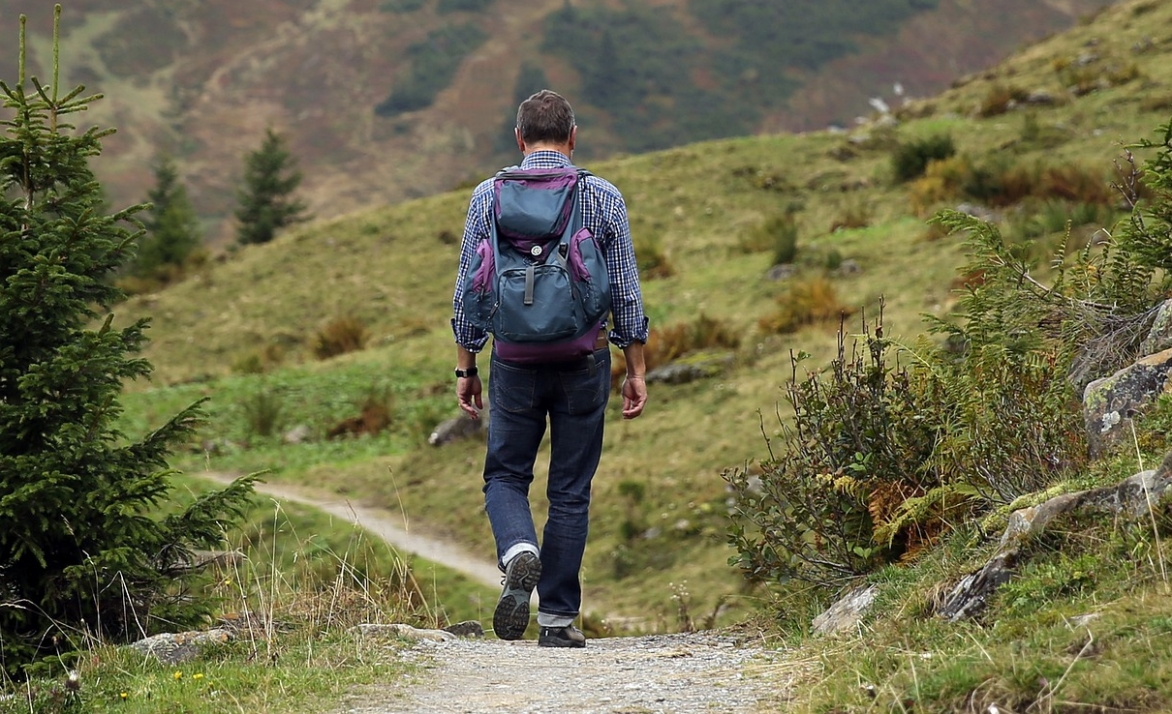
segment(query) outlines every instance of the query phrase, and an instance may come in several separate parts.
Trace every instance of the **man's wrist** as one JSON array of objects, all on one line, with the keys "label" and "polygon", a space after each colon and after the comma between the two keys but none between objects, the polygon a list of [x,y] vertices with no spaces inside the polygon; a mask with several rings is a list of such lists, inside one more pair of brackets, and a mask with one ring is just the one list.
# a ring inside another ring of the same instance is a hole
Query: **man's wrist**
[{"label": "man's wrist", "polygon": [[457,378],[464,378],[473,377],[478,375],[478,368],[474,365],[469,367],[461,369],[462,368],[456,368],[454,372]]}]

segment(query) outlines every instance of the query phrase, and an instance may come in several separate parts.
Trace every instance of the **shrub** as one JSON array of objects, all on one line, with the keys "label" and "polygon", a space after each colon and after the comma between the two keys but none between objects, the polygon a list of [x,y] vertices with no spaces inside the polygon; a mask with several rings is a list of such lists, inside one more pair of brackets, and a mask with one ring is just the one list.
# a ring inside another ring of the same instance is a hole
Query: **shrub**
[{"label": "shrub", "polygon": [[359,406],[359,414],[338,423],[328,430],[327,437],[333,439],[347,436],[376,435],[387,429],[392,424],[394,409],[394,396],[389,390],[371,390]]},{"label": "shrub", "polygon": [[982,99],[978,112],[979,117],[991,117],[1005,113],[1027,98],[1028,92],[1017,87],[994,84]]},{"label": "shrub", "polygon": [[895,180],[900,184],[922,176],[930,163],[952,157],[957,152],[951,135],[941,134],[910,142],[898,144],[892,153],[892,164]]},{"label": "shrub", "polygon": [[823,276],[793,282],[788,290],[776,299],[780,308],[775,312],[759,320],[759,326],[765,332],[772,334],[781,334],[794,332],[805,326],[835,320],[852,311],[839,302],[833,283]]},{"label": "shrub", "polygon": [[364,349],[370,337],[369,332],[364,323],[356,317],[350,316],[337,317],[325,325],[311,340],[311,349],[316,357],[323,360],[339,355]]},{"label": "shrub", "polygon": [[[697,351],[714,348],[735,350],[739,348],[741,341],[739,335],[724,322],[700,313],[692,323],[678,323],[662,329],[652,327],[644,348],[644,359],[648,371]],[[625,373],[625,360],[621,354],[612,361],[612,387],[618,388]]]},{"label": "shrub", "polygon": [[881,316],[873,335],[864,331],[864,346],[847,357],[841,328],[838,354],[828,371],[799,380],[796,373],[802,354],[794,358],[794,376],[786,391],[794,412],[793,425],[782,424],[784,441],[763,466],[759,481],[746,469],[724,474],[735,494],[730,540],[737,549],[736,561],[751,579],[780,580],[794,578],[834,586],[894,559],[910,557],[918,546],[946,532],[949,523],[959,523],[1066,479],[1087,457],[1079,394],[1089,380],[1112,372],[1137,356],[1137,344],[1151,323],[1154,306],[1166,300],[1172,285],[1172,120],[1159,140],[1136,145],[1157,150],[1145,168],[1150,199],[1139,199],[1140,172],[1129,153],[1119,187],[1137,209],[1111,238],[1052,264],[1048,285],[1031,275],[1033,263],[1003,239],[996,226],[955,211],[942,211],[937,220],[965,236],[971,262],[961,269],[964,291],[952,320],[927,318],[940,345],[924,340],[908,351],[910,365],[890,367]]},{"label": "shrub", "polygon": [[741,249],[747,252],[771,251],[773,265],[793,263],[797,254],[798,229],[793,214],[788,213],[769,217],[742,236],[740,242]]},{"label": "shrub", "polygon": [[882,337],[882,316],[872,332],[864,323],[863,344],[846,349],[845,327],[840,327],[837,355],[824,377],[816,373],[800,379],[797,372],[806,355],[792,357],[793,379],[786,387],[786,396],[795,413],[792,427],[782,423],[784,449],[770,452],[758,481],[746,470],[737,469],[723,474],[736,494],[730,540],[739,553],[735,560],[751,580],[785,581],[792,578],[829,586],[866,572],[897,557],[907,545],[907,535],[882,543],[876,539],[876,528],[908,498],[923,494],[937,484],[927,465],[936,439],[936,425],[925,419],[907,369],[891,370],[887,364],[890,343]]},{"label": "shrub", "polygon": [[871,209],[864,201],[849,201],[843,206],[842,213],[832,221],[828,231],[832,233],[842,230],[847,230],[867,227],[871,223],[872,213]]},{"label": "shrub", "polygon": [[278,392],[267,389],[262,389],[244,398],[240,405],[245,424],[245,432],[251,437],[269,438],[275,435],[281,427],[284,408],[284,399]]}]

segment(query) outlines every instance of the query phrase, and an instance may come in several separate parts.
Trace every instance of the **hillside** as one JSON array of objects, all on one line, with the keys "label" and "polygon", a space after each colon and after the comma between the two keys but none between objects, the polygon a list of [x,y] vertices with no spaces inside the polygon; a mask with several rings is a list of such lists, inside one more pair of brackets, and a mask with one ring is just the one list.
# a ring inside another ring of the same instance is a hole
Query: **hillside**
[{"label": "hillside", "polygon": [[[1172,113],[1171,7],[1148,0],[1113,7],[1088,24],[1042,42],[941,94],[848,133],[783,134],[718,141],[586,165],[621,186],[627,197],[653,326],[662,332],[711,320],[739,343],[724,374],[681,385],[653,384],[646,416],[609,427],[606,457],[596,488],[596,513],[586,567],[588,611],[635,618],[636,627],[672,628],[682,603],[697,620],[725,621],[755,607],[762,593],[746,588],[727,562],[725,469],[762,460],[785,412],[781,386],[792,376],[791,352],[808,351],[822,365],[834,350],[834,319],[779,334],[768,329],[780,307],[793,307],[795,291],[816,285],[829,312],[849,310],[848,331],[875,317],[882,297],[887,335],[908,343],[924,329],[922,314],[946,315],[954,298],[961,245],[931,232],[924,222],[930,211],[966,200],[927,183],[893,181],[892,157],[899,147],[946,133],[972,164],[1038,172],[1052,166],[1084,185],[1086,198],[1050,198],[999,211],[1008,235],[1039,246],[1056,246],[1069,219],[1081,236],[1112,225],[1118,215],[1098,205],[1123,144],[1148,135]],[[451,389],[450,290],[466,194],[458,191],[313,224],[210,266],[204,273],[158,295],[134,299],[118,311],[118,320],[154,315],[149,357],[158,369],[154,385],[136,385],[128,403],[127,432],[149,429],[179,406],[208,395],[211,425],[181,464],[186,470],[244,471],[272,467],[274,481],[308,486],[401,514],[418,530],[482,549],[489,535],[480,504],[479,466],[484,444],[474,439],[435,449],[425,439],[437,422],[456,414]],[[793,211],[799,238],[796,278],[771,280],[772,243],[759,237],[767,219]],[[312,357],[313,346],[330,322],[353,319],[369,331],[367,349],[320,362]],[[373,403],[387,408],[392,426],[377,436],[336,440],[325,435]],[[284,444],[279,435],[301,425],[310,436],[302,443]]]},{"label": "hillside", "polygon": [[[877,96],[896,106],[907,97],[931,96],[958,77],[991,64],[1026,43],[1073,24],[1076,19],[1107,4],[1107,0],[993,0],[977,4],[955,0],[884,0],[861,5],[843,0],[816,4],[747,4],[725,0],[644,0],[621,7],[596,0],[518,2],[451,0],[260,0],[249,3],[77,0],[63,4],[63,79],[109,96],[87,119],[118,128],[97,168],[114,203],[141,201],[152,180],[150,162],[162,151],[176,156],[212,241],[227,239],[243,153],[257,148],[268,125],[286,134],[307,175],[304,190],[314,213],[323,218],[440,192],[509,161],[508,120],[518,98],[547,83],[574,97],[587,137],[582,154],[595,160],[716,138],[853,123]],[[28,14],[33,50],[30,73],[49,76],[52,3],[35,0],[0,0],[0,37],[15,38],[17,14]],[[0,59],[0,76],[16,76],[11,53]]]}]

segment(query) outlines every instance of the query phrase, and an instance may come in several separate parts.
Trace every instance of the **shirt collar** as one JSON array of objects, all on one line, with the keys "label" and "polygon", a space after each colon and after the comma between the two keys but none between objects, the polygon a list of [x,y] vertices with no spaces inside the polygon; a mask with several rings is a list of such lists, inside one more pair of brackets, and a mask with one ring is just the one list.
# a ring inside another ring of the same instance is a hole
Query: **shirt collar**
[{"label": "shirt collar", "polygon": [[531,153],[524,158],[521,164],[521,169],[540,168],[559,168],[571,165],[569,159],[564,155],[556,151],[550,150],[538,150]]}]

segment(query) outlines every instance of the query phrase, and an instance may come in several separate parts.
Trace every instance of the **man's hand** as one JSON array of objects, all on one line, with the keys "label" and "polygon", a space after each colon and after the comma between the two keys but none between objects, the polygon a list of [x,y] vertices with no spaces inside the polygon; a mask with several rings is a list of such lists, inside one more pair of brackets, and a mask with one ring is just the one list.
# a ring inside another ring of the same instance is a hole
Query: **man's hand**
[{"label": "man's hand", "polygon": [[647,400],[647,390],[644,378],[640,376],[628,376],[624,380],[622,386],[623,407],[622,414],[624,419],[634,419],[641,415]]},{"label": "man's hand", "polygon": [[468,377],[458,377],[456,381],[456,392],[460,408],[473,419],[479,419],[479,412],[483,409],[482,390],[482,383],[479,375]]}]

